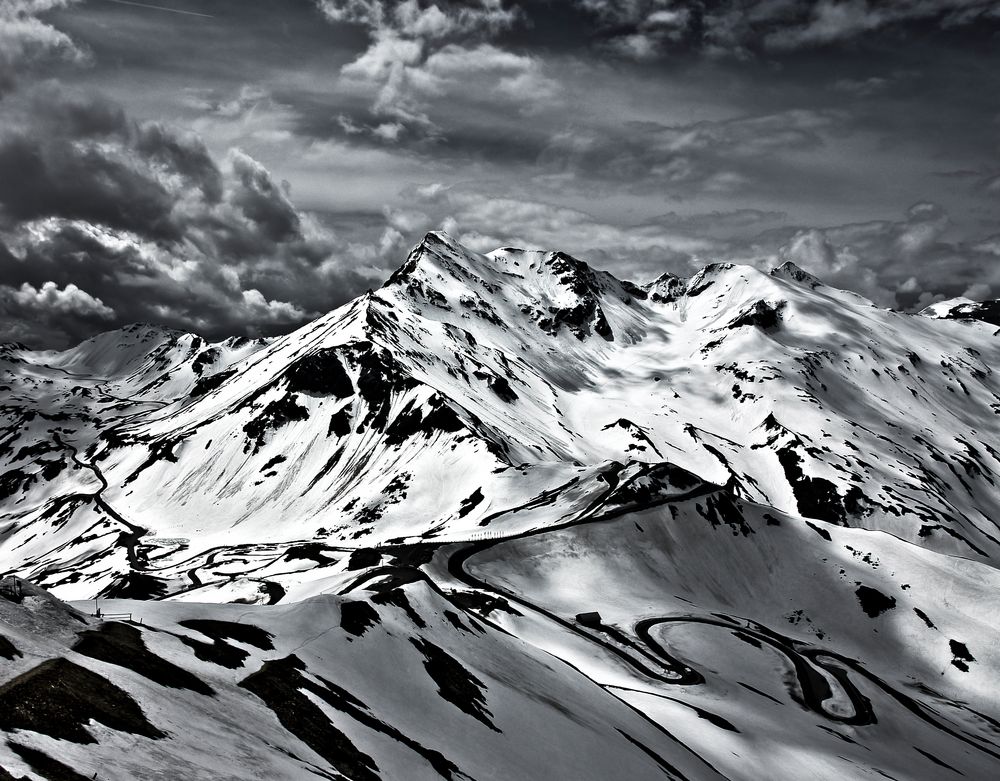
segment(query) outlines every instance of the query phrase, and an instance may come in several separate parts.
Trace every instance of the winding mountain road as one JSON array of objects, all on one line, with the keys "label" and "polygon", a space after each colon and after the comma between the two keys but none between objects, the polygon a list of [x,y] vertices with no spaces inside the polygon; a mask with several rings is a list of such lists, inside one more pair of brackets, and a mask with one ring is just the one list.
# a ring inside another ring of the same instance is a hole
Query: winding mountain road
[{"label": "winding mountain road", "polygon": [[103,493],[109,486],[108,482],[100,468],[92,462],[85,461],[80,457],[78,448],[62,439],[59,434],[54,432],[53,439],[61,447],[69,451],[74,462],[78,466],[92,472],[101,484],[101,488],[91,495],[96,507],[120,524],[127,528],[129,532],[123,532],[118,542],[126,548],[130,566],[134,570],[141,570],[145,568],[145,559],[136,553],[136,548],[141,538],[148,533],[148,529],[131,522],[123,516],[103,498]]},{"label": "winding mountain road", "polygon": [[[690,500],[720,491],[720,486],[704,484],[692,490],[660,498],[644,506],[628,506],[588,518],[582,517],[549,527],[531,530],[499,539],[476,541],[462,547],[447,557],[447,570],[454,578],[473,589],[507,600],[534,612],[619,658],[640,674],[660,683],[675,685],[697,685],[705,682],[704,676],[669,653],[653,635],[655,627],[674,624],[699,624],[719,627],[773,648],[789,661],[794,672],[794,684],[789,684],[789,695],[813,712],[831,721],[849,726],[864,726],[878,722],[871,703],[851,679],[847,670],[861,676],[922,721],[953,738],[1000,760],[1000,744],[982,739],[978,742],[946,724],[943,718],[865,669],[857,660],[818,647],[803,647],[801,643],[747,619],[684,615],[648,617],[637,622],[632,629],[648,653],[644,652],[617,628],[600,624],[596,628],[618,642],[610,642],[518,594],[473,574],[467,566],[472,558],[496,545],[547,533],[572,526],[613,520],[625,514],[665,504]],[[831,709],[828,704],[834,693],[828,679],[815,668],[820,668],[836,681],[851,706],[851,714],[842,714]],[[622,646],[630,647],[667,670],[667,674],[660,673],[623,650]],[[611,486],[601,499],[607,499],[616,487]],[[646,475],[649,471],[639,471],[631,480]],[[721,717],[706,713],[709,722]],[[597,683],[610,693],[613,687]],[[599,499],[591,506],[596,509],[601,503]]]}]

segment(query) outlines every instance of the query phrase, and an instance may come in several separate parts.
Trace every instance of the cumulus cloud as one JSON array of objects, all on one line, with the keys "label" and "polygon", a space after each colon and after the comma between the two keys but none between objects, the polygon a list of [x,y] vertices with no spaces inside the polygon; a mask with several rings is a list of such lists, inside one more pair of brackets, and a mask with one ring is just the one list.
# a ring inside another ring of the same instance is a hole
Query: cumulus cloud
[{"label": "cumulus cloud", "polygon": [[354,296],[370,284],[366,276],[350,267],[342,242],[312,216],[294,206],[288,191],[262,164],[240,149],[232,149],[219,161],[196,135],[158,123],[134,121],[113,101],[45,86],[36,93],[22,95],[12,122],[0,136],[0,243],[0,284],[7,285],[7,322],[20,318],[32,300],[47,307],[49,322],[42,338],[65,343],[75,338],[81,317],[116,322],[151,320],[213,336],[241,333],[275,332],[296,325]]},{"label": "cumulus cloud", "polygon": [[995,235],[986,238],[974,244],[973,248],[975,251],[993,255],[1000,259],[1000,235]]},{"label": "cumulus cloud", "polygon": [[859,292],[879,304],[906,309],[919,308],[935,300],[973,293],[980,299],[1000,296],[1000,266],[986,246],[964,240],[949,239],[946,234],[949,223],[949,216],[938,204],[921,202],[911,207],[902,219],[893,221],[874,221],[827,228],[800,229],[778,248],[778,260],[790,260],[832,285]]},{"label": "cumulus cloud", "polygon": [[37,287],[25,282],[18,287],[0,284],[0,341],[32,342],[37,344],[40,338],[45,344],[59,343],[68,328],[78,334],[88,335],[96,329],[108,327],[115,317],[115,312],[100,300],[71,282],[60,288],[54,281],[47,281]]},{"label": "cumulus cloud", "polygon": [[399,122],[386,122],[380,124],[373,128],[372,134],[388,142],[394,142],[398,141],[405,128],[403,124]]},{"label": "cumulus cloud", "polygon": [[317,4],[323,14],[332,21],[355,23],[375,31],[391,30],[411,38],[437,39],[452,35],[467,35],[473,33],[494,32],[511,26],[518,17],[518,11],[505,6],[503,0],[480,0],[470,3],[452,2],[434,3],[424,8],[415,0],[317,0]]},{"label": "cumulus cloud", "polygon": [[22,121],[0,136],[0,214],[12,220],[28,220],[51,215],[89,220],[125,229],[140,230],[157,235],[179,237],[182,229],[173,210],[184,199],[218,200],[222,188],[220,173],[200,140],[191,134],[174,132],[157,123],[136,123],[127,118],[121,107],[101,98],[72,95],[50,86],[33,93]]},{"label": "cumulus cloud", "polygon": [[[415,0],[318,0],[319,9],[333,22],[358,24],[367,30],[371,41],[366,50],[340,70],[343,86],[371,98],[371,110],[382,119],[366,129],[376,137],[393,143],[407,126],[433,136],[441,133],[432,116],[434,101],[444,101],[456,93],[516,106],[527,112],[540,102],[551,99],[556,91],[554,83],[543,74],[540,58],[503,49],[490,42],[492,37],[516,23],[520,13],[500,0],[480,0],[474,3],[435,3],[424,7]],[[363,131],[367,128],[352,119],[347,132]]]},{"label": "cumulus cloud", "polygon": [[482,43],[472,48],[451,44],[435,52],[428,57],[423,68],[429,78],[425,87],[440,94],[445,94],[481,75],[488,77],[488,84],[492,95],[504,96],[514,103],[524,101],[528,110],[536,102],[553,99],[557,88],[556,83],[543,74],[540,60],[530,56],[512,53],[487,43]]},{"label": "cumulus cloud", "polygon": [[107,320],[114,316],[114,310],[108,307],[99,299],[95,298],[71,282],[61,289],[53,281],[47,281],[39,289],[25,282],[17,290],[5,285],[0,291],[1,295],[15,305],[44,312],[64,313],[84,316],[91,315]]}]

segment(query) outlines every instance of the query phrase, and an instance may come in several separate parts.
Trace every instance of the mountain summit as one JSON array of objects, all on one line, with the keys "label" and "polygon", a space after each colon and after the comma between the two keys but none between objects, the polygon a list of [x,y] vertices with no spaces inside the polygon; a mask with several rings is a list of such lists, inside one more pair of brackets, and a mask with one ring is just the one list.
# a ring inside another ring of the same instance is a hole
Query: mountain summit
[{"label": "mountain summit", "polygon": [[[788,263],[768,275],[749,267],[714,263],[686,280],[666,276],[645,287],[619,280],[566,254],[505,248],[481,256],[442,233],[430,233],[382,287],[281,339],[209,344],[195,336],[140,325],[101,335],[63,353],[20,353],[6,368],[8,437],[3,480],[18,501],[17,520],[4,539],[8,566],[57,587],[61,561],[74,561],[74,587],[56,592],[85,598],[106,591],[131,570],[114,546],[83,545],[102,565],[80,567],[79,533],[99,522],[101,510],[80,488],[106,481],[101,500],[141,530],[167,592],[189,589],[198,552],[251,543],[288,544],[309,540],[355,545],[458,539],[487,530],[501,534],[566,520],[603,491],[608,476],[655,464],[674,464],[746,501],[829,523],[884,531],[928,549],[985,561],[997,554],[999,505],[991,480],[1000,469],[991,441],[1000,388],[992,369],[1000,356],[988,325],[952,323],[878,309],[855,294],[834,290]],[[149,540],[185,538],[182,569],[171,575],[174,555]],[[542,494],[550,497],[542,514],[524,509]],[[37,534],[56,517],[60,532]],[[109,542],[116,523],[104,513]]]},{"label": "mountain summit", "polygon": [[[942,766],[977,777],[1000,758],[992,692],[1000,655],[993,604],[999,543],[1000,342],[966,302],[911,315],[882,309],[786,263],[768,274],[746,266],[713,263],[686,280],[667,273],[646,286],[624,281],[564,253],[505,248],[478,255],[442,233],[430,233],[381,287],[283,337],[210,344],[196,336],[141,325],[101,335],[67,351],[34,353],[14,346],[1,354],[4,430],[0,454],[0,567],[68,599],[142,599],[148,617],[177,635],[181,603],[268,603],[267,626],[304,642],[296,615],[328,615],[378,657],[412,668],[415,649],[446,697],[497,739],[496,750],[523,751],[533,738],[514,729],[515,699],[577,747],[592,730],[635,763],[628,777],[831,778],[871,771],[893,778],[936,778]],[[310,702],[336,697],[294,662],[252,652],[259,663]],[[478,673],[463,679],[443,650],[451,640]],[[504,664],[527,664],[526,678],[501,684]],[[379,701],[384,723],[414,717]],[[331,675],[318,644],[308,665]],[[789,772],[769,764],[780,746]],[[198,621],[232,614],[205,607]],[[359,725],[374,718],[350,706]],[[523,767],[505,777],[536,777]],[[386,638],[410,635],[410,646]]]}]

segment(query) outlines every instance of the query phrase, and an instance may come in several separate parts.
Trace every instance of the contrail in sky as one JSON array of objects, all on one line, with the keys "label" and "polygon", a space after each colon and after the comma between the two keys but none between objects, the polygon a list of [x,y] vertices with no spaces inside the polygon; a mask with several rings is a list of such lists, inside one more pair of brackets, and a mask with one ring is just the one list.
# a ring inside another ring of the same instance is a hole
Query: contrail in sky
[{"label": "contrail in sky", "polygon": [[107,0],[110,2],[143,8],[171,12],[179,14],[187,15],[206,18],[216,18],[212,15],[197,12],[167,7],[136,2],[129,0]]}]

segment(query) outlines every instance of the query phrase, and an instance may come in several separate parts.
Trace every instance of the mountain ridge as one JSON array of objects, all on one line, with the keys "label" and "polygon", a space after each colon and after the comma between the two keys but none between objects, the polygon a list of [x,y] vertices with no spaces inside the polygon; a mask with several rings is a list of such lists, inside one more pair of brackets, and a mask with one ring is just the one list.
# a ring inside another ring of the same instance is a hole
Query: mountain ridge
[{"label": "mountain ridge", "polygon": [[[561,253],[505,248],[483,255],[431,233],[382,286],[282,337],[217,342],[141,325],[101,335],[67,351],[0,353],[0,571],[24,578],[0,583],[1,768],[22,775],[72,771],[118,779],[153,778],[167,765],[191,779],[282,778],[582,778],[793,779],[990,777],[1000,763],[997,614],[1000,435],[1000,347],[988,323],[888,311],[786,264],[771,272],[715,263],[686,280],[668,274],[640,287]],[[33,716],[52,706],[74,715],[62,732]]]},{"label": "mountain ridge", "polygon": [[[76,382],[68,367],[105,369],[88,387],[70,387],[66,398],[96,397],[124,414],[107,434],[90,425],[65,433],[108,479],[106,500],[138,526],[169,538],[208,534],[198,516],[226,519],[218,533],[264,518],[269,539],[310,539],[318,528],[394,542],[452,528],[468,496],[479,490],[484,499],[461,516],[466,523],[480,523],[488,509],[501,514],[574,479],[587,482],[610,464],[678,462],[710,483],[730,486],[738,497],[831,523],[870,524],[923,545],[982,557],[999,542],[987,519],[996,507],[991,493],[963,496],[962,474],[1000,474],[1000,462],[988,443],[978,448],[970,411],[945,412],[941,402],[956,393],[1000,406],[989,362],[976,350],[959,344],[969,327],[878,309],[864,299],[826,287],[788,263],[770,275],[730,264],[711,264],[688,280],[662,278],[640,288],[561,253],[504,249],[485,255],[470,252],[442,233],[430,233],[383,286],[281,338],[208,344],[198,337],[139,325],[93,338],[74,351],[38,354],[39,365]],[[948,413],[957,437],[914,429],[902,408],[925,403],[929,418]],[[442,464],[462,465],[461,491],[442,490]],[[292,535],[270,521],[288,514],[317,521]],[[913,339],[951,344],[939,359],[918,356]],[[813,346],[830,329],[849,339],[837,350]],[[925,360],[941,366],[948,382],[921,377]],[[884,448],[893,461],[876,463],[858,454]],[[911,452],[901,451],[892,441],[910,428]],[[925,496],[917,505],[899,510],[900,495]],[[878,320],[884,349],[864,334]],[[402,520],[416,513],[429,519],[422,527]],[[843,401],[863,402],[859,420]],[[179,519],[164,527],[163,512]],[[891,363],[878,349],[894,350]]]}]

